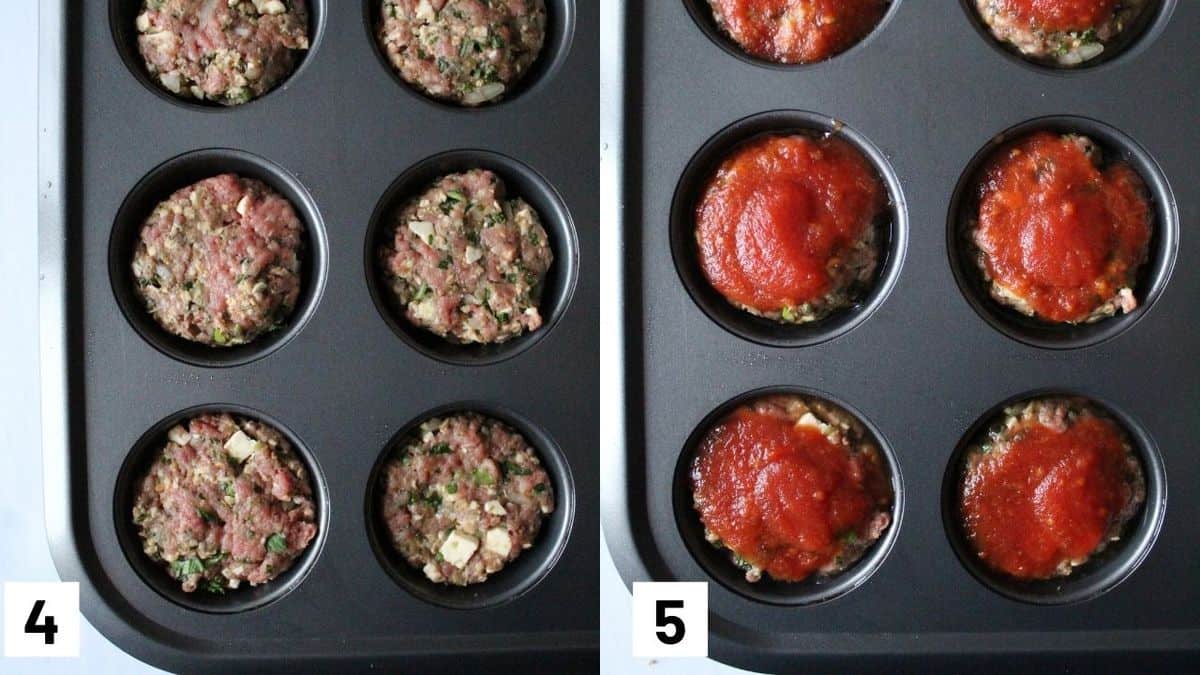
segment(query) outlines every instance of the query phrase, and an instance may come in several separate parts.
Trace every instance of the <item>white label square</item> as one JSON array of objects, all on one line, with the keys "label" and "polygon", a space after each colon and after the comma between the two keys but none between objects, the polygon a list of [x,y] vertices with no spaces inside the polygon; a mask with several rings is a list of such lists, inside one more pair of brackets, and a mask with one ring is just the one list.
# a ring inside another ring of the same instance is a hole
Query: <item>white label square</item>
[{"label": "white label square", "polygon": [[4,657],[78,657],[80,640],[79,584],[75,582],[61,583],[29,583],[7,582],[3,584],[4,598]]},{"label": "white label square", "polygon": [[632,649],[634,658],[708,657],[708,584],[704,582],[634,582],[633,586]]}]

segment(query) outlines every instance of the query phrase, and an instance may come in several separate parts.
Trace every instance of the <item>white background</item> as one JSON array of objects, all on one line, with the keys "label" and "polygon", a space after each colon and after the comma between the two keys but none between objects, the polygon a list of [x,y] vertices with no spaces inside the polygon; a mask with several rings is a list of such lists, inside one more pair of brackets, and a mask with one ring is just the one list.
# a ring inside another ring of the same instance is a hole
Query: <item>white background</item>
[{"label": "white background", "polygon": [[[43,515],[37,356],[37,182],[36,159],[37,135],[37,0],[1,0],[0,5],[0,79],[5,94],[0,123],[0,229],[5,236],[0,249],[0,320],[0,442],[0,457],[6,460],[0,475],[0,581],[58,581],[46,544]],[[741,672],[698,659],[648,661],[631,659],[629,619],[632,601],[602,544],[601,577],[603,674],[700,675]],[[87,673],[101,675],[135,675],[158,672],[119,651],[83,621],[80,660],[0,660],[0,672],[36,675]]]}]

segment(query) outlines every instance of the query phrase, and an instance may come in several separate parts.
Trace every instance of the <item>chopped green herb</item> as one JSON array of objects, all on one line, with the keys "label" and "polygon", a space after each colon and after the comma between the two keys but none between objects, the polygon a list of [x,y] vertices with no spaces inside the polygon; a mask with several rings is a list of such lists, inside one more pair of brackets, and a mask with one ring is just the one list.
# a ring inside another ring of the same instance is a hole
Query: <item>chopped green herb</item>
[{"label": "chopped green herb", "polygon": [[206,579],[200,587],[206,592],[219,595],[223,595],[226,589],[223,577],[216,577],[218,578]]},{"label": "chopped green herb", "polygon": [[266,547],[270,552],[279,553],[285,552],[287,549],[287,544],[286,537],[280,533],[276,533],[269,536],[266,541]]},{"label": "chopped green herb", "polygon": [[203,572],[204,567],[202,563],[198,558],[190,557],[190,558],[175,560],[170,563],[169,568],[172,576],[179,580],[185,580],[193,574],[199,574]]},{"label": "chopped green herb", "polygon": [[474,482],[479,485],[486,486],[494,485],[495,481],[494,477],[486,470],[482,468],[476,468],[473,473]]},{"label": "chopped green herb", "polygon": [[532,469],[522,466],[521,465],[511,461],[507,461],[504,465],[506,472],[510,475],[516,475],[520,476],[529,475],[533,473]]},{"label": "chopped green herb", "polygon": [[196,509],[198,515],[207,523],[213,523],[217,521],[217,515],[210,510],[198,506]]},{"label": "chopped green herb", "polygon": [[440,455],[449,454],[453,451],[450,445],[446,443],[438,443],[431,448],[429,452],[433,455]]},{"label": "chopped green herb", "polygon": [[458,488],[457,483],[451,482],[446,485],[445,490],[447,494],[453,494],[457,493]]},{"label": "chopped green herb", "polygon": [[546,484],[540,483],[533,487],[535,493],[540,494],[545,492],[547,488]]}]

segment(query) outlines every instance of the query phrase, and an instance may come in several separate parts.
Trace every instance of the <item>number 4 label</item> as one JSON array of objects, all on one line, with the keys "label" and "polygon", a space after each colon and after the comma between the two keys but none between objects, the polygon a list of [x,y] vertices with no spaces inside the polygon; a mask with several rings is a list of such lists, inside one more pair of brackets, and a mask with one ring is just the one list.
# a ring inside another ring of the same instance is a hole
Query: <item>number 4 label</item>
[{"label": "number 4 label", "polygon": [[80,625],[78,583],[10,583],[4,583],[4,657],[77,657],[79,653]]},{"label": "number 4 label", "polygon": [[708,584],[703,582],[635,582],[633,586],[632,649],[634,658],[706,657],[708,650]]}]

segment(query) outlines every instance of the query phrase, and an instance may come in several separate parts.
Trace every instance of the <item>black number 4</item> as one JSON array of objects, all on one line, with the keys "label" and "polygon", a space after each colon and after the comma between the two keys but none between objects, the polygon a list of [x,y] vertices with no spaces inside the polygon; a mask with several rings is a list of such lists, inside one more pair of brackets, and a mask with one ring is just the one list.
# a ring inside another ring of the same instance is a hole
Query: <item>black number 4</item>
[{"label": "black number 4", "polygon": [[685,606],[683,600],[656,600],[656,625],[660,628],[673,627],[673,632],[669,634],[667,630],[658,630],[656,634],[659,640],[665,645],[676,645],[683,640],[686,630],[683,620],[679,617],[667,615],[666,609],[681,609]]},{"label": "black number 4", "polygon": [[44,608],[45,600],[36,600],[34,604],[31,612],[25,624],[24,632],[28,634],[41,633],[45,635],[44,640],[46,645],[52,645],[56,642],[54,636],[58,631],[53,615],[44,617],[44,623],[39,625],[37,622]]}]

